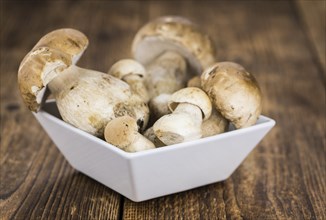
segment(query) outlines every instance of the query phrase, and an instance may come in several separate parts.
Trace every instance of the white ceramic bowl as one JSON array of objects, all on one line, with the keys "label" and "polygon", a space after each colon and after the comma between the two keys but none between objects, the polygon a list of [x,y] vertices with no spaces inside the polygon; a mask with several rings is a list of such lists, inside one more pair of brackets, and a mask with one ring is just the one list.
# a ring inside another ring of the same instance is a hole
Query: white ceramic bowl
[{"label": "white ceramic bowl", "polygon": [[237,130],[231,130],[225,133],[185,143],[134,153],[125,152],[114,146],[100,139],[70,125],[61,120],[56,105],[54,101],[45,103],[44,109],[34,115],[64,156],[74,168],[130,199],[137,202],[178,192],[209,184],[227,179],[241,163],[250,152],[275,124],[275,121],[267,117],[261,116],[255,126]]}]

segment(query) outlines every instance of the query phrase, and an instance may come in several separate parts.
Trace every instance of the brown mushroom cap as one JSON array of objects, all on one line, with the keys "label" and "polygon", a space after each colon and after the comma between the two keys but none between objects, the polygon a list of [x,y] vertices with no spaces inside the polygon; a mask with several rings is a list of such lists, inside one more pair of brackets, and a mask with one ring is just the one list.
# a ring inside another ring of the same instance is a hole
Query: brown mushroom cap
[{"label": "brown mushroom cap", "polygon": [[84,34],[76,30],[70,29],[59,29],[48,34],[41,38],[41,39],[36,45],[31,52],[26,55],[20,65],[18,72],[18,82],[22,97],[25,103],[30,110],[36,112],[38,111],[43,100],[46,88],[45,87],[56,75],[66,68],[76,63],[88,45],[88,40]]},{"label": "brown mushroom cap", "polygon": [[139,30],[134,39],[132,46],[132,52],[136,60],[145,65],[149,64],[150,62],[161,54],[166,51],[175,51],[182,55],[187,61],[193,71],[198,74],[201,73],[204,68],[212,64],[215,60],[215,49],[213,43],[207,35],[202,34],[194,24],[185,18],[174,16],[165,16],[148,23]]},{"label": "brown mushroom cap", "polygon": [[108,74],[112,75],[117,78],[122,79],[126,76],[131,75],[138,75],[141,77],[146,77],[146,71],[142,64],[132,59],[123,59],[113,64],[108,72]]},{"label": "brown mushroom cap", "polygon": [[261,91],[257,82],[253,75],[247,72],[241,65],[231,62],[219,62],[206,69],[201,76],[202,87],[211,99],[215,107],[223,116],[234,124],[236,128],[248,127],[255,124],[262,110],[262,96]]},{"label": "brown mushroom cap", "polygon": [[45,91],[45,87],[49,81],[55,77],[61,71],[71,65],[71,60],[69,55],[65,53],[45,47],[41,47],[34,50],[27,54],[26,57],[19,67],[18,76],[18,83],[22,98],[27,107],[32,111],[37,112],[39,109],[42,102]]},{"label": "brown mushroom cap", "polygon": [[75,64],[83,53],[87,47],[89,42],[87,37],[81,32],[73,29],[67,28],[63,28],[65,29],[61,29],[55,30],[49,33],[42,37],[34,47],[33,49],[41,47],[47,47],[61,51],[62,51],[72,56],[72,63]]},{"label": "brown mushroom cap", "polygon": [[106,141],[111,144],[123,149],[129,146],[135,139],[138,134],[138,127],[135,119],[129,116],[123,116],[112,120],[108,122],[107,126],[105,127],[104,136]]},{"label": "brown mushroom cap", "polygon": [[202,90],[196,87],[188,87],[177,91],[177,92],[173,93],[168,104],[170,110],[172,111],[176,108],[179,103],[187,103],[192,104],[200,108],[201,110],[203,115],[203,119],[205,120],[210,117],[212,109],[212,105],[209,98],[206,93]]}]

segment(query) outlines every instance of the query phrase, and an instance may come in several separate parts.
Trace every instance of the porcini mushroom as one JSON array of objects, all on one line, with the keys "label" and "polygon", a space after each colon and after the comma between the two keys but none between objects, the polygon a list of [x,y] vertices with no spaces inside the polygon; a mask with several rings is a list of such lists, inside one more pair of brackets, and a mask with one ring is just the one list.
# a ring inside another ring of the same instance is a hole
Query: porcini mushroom
[{"label": "porcini mushroom", "polygon": [[122,59],[124,60],[119,60],[119,61],[112,65],[108,72],[108,74],[112,75],[126,82],[130,86],[132,91],[136,94],[140,96],[146,103],[149,101],[149,97],[145,84],[144,80],[146,77],[146,71],[142,64],[141,64],[135,60],[131,59]]},{"label": "porcini mushroom", "polygon": [[40,39],[34,47],[24,58],[19,66],[18,75],[18,81],[20,92],[27,107],[32,111],[36,112],[40,109],[41,105],[45,98],[46,86],[56,75],[60,73],[61,69],[67,67],[67,66],[76,64],[88,45],[88,40],[86,36],[80,32],[73,29],[66,28],[53,31],[47,34]]},{"label": "porcini mushroom", "polygon": [[[212,112],[211,115],[207,120],[203,121],[201,128],[202,130],[202,138],[207,137],[222,133],[226,131],[228,127],[229,123],[215,108],[212,108]],[[194,76],[194,77],[190,79],[187,83],[187,87],[193,87],[202,88],[201,85],[201,80],[200,76]]]},{"label": "porcini mushroom", "polygon": [[147,67],[148,74],[147,83],[147,87],[149,91],[151,99],[150,98],[149,107],[153,113],[152,118],[156,119],[166,114],[170,113],[167,106],[167,101],[172,93],[184,87],[184,80],[186,76],[186,63],[183,57],[176,53],[171,51],[172,52],[166,52],[161,55],[150,64]]},{"label": "porcini mushroom", "polygon": [[255,124],[262,110],[262,96],[261,91],[257,82],[253,75],[246,71],[241,65],[231,62],[219,62],[206,69],[201,76],[201,81],[202,87],[210,97],[216,109],[237,128],[247,127]]},{"label": "porcini mushroom", "polygon": [[157,108],[153,111],[159,112],[159,117],[170,112],[162,112],[160,107],[159,109],[156,103],[160,103],[160,105],[167,105],[167,103],[161,103],[154,99],[163,94],[170,94],[184,87],[188,71],[197,74],[201,73],[203,69],[213,63],[215,59],[215,50],[212,42],[207,35],[201,33],[197,27],[192,22],[185,18],[174,16],[165,16],[152,21],[141,28],[135,36],[132,46],[132,51],[134,58],[145,66],[148,72],[148,86],[150,95],[153,101],[150,108]]},{"label": "porcini mushroom", "polygon": [[227,131],[229,123],[215,108],[212,108],[212,112],[210,117],[207,120],[203,121],[201,128],[202,130],[202,138],[207,137],[219,134],[224,132]]},{"label": "porcini mushroom", "polygon": [[205,92],[198,88],[193,87],[189,87],[180,90],[172,94],[171,98],[168,105],[172,113],[164,116],[159,119],[154,123],[153,128],[155,134],[164,144],[169,145],[188,141],[198,139],[202,137],[202,131],[201,129],[202,121],[210,117],[212,109],[212,106],[208,96],[207,96]]},{"label": "porcini mushroom", "polygon": [[51,92],[55,97],[58,108],[63,120],[91,134],[98,136],[103,136],[104,128],[108,122],[114,118],[125,115],[129,115],[136,119],[137,123],[144,129],[148,121],[149,111],[147,105],[137,96],[133,94],[128,84],[110,75],[96,71],[81,68],[76,66],[75,64],[88,45],[88,40],[86,36],[77,30],[69,29],[59,29],[45,35],[25,57],[21,63],[18,72],[18,81],[21,94],[25,103],[29,109],[36,112],[40,109],[44,95],[45,88],[48,87]]},{"label": "porcini mushroom", "polygon": [[106,141],[111,144],[125,151],[130,152],[136,152],[150,149],[154,149],[155,147],[153,143],[138,132],[138,126],[135,119],[127,115],[109,121],[105,128],[104,135]]},{"label": "porcini mushroom", "polygon": [[[154,98],[151,99],[149,103],[149,107],[151,111],[150,110],[152,122],[154,122],[159,118],[171,112],[168,106],[168,101],[170,100],[171,94],[168,94],[164,93],[160,95],[159,95]],[[152,124],[151,122],[148,124]]]},{"label": "porcini mushroom", "polygon": [[157,138],[154,132],[153,127],[151,127],[147,129],[147,130],[142,134],[156,146],[154,147],[160,147],[167,146],[158,138]]},{"label": "porcini mushroom", "polygon": [[201,88],[201,80],[200,76],[194,76],[194,77],[189,80],[188,79],[187,86],[188,87],[194,87]]}]

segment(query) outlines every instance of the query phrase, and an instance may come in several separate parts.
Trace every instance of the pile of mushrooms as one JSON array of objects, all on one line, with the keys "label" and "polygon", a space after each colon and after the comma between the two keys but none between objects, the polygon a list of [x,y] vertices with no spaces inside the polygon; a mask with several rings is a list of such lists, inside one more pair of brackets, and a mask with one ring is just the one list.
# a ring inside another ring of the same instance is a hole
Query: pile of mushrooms
[{"label": "pile of mushrooms", "polygon": [[82,130],[105,140],[109,143],[127,152],[135,152],[190,141],[226,132],[231,122],[236,129],[247,127],[255,124],[262,110],[262,93],[255,78],[240,65],[232,62],[216,62],[214,44],[208,36],[199,31],[199,28],[186,18],[174,16],[165,16],[154,20],[143,26],[136,34],[131,47],[133,59],[124,59],[113,64],[107,73],[82,68],[75,65],[88,45],[88,38],[82,33],[73,29],[60,29],[49,33],[43,37],[25,57],[21,63],[18,72],[18,82],[20,91],[25,104],[31,111],[38,112],[42,107],[49,93],[53,94],[61,116],[64,121]]}]

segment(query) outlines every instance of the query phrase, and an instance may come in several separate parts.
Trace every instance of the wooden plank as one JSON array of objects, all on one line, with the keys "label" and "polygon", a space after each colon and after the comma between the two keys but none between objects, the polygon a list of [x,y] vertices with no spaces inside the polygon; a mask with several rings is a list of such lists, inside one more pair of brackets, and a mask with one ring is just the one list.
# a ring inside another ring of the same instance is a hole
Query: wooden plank
[{"label": "wooden plank", "polygon": [[314,65],[316,61],[311,54],[307,40],[291,2],[283,1],[269,2],[247,1],[236,2],[216,1],[184,1],[176,2],[164,1],[150,3],[150,18],[168,14],[179,14],[195,20],[203,30],[209,33],[216,43],[218,54],[217,59],[221,61],[228,60],[237,62],[243,65],[255,75],[261,86],[265,98],[263,114],[270,116],[277,121],[277,125],[228,180],[197,189],[140,203],[134,203],[128,200],[124,202],[124,219],[239,219],[326,219],[325,204],[325,152],[324,144],[325,118],[325,89],[323,85],[319,68]]},{"label": "wooden plank", "polygon": [[18,1],[1,1],[1,122],[1,158],[0,205],[1,219],[119,219],[122,198],[119,194],[74,170],[63,157],[29,111],[24,107],[19,94],[17,84],[17,72],[20,61],[42,35],[57,28],[70,27],[83,31],[89,38],[91,43],[80,62],[80,66],[106,71],[113,62],[120,58],[130,57],[128,48],[131,43],[131,38],[135,27],[142,23],[143,7],[141,3],[131,2],[105,2],[101,3],[83,2],[71,2],[57,1],[34,3]]},{"label": "wooden plank", "polygon": [[[269,2],[247,1],[232,2],[222,1],[155,1],[151,2],[117,1],[73,2],[55,1],[36,4],[19,1],[1,1],[1,63],[0,72],[1,80],[0,95],[1,99],[0,204],[1,219],[116,219],[122,217],[126,219],[228,219],[232,218],[255,219],[325,219],[325,175],[325,90],[321,70],[315,64],[319,62],[312,53],[306,31],[295,12],[294,4],[286,1]],[[91,43],[81,61],[80,66],[106,71],[113,62],[121,58],[129,57],[129,49],[132,38],[137,29],[150,18],[166,14],[179,14],[193,19],[208,33],[214,38],[218,52],[218,61],[229,60],[239,62],[255,75],[260,84],[265,97],[263,113],[277,120],[277,125],[228,180],[173,195],[138,203],[133,202],[72,169],[59,152],[30,113],[21,103],[16,83],[16,75],[19,63],[27,52],[42,35],[56,28],[67,27],[77,28],[87,34]]]},{"label": "wooden plank", "polygon": [[321,64],[325,74],[326,68],[326,42],[325,44],[326,38],[326,1],[320,0],[310,1],[304,0],[300,0],[296,2],[298,8],[303,25],[312,43],[312,48],[317,54],[318,60]]}]

